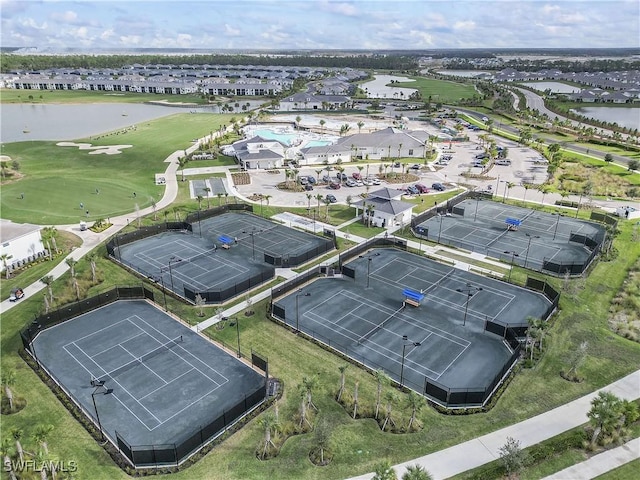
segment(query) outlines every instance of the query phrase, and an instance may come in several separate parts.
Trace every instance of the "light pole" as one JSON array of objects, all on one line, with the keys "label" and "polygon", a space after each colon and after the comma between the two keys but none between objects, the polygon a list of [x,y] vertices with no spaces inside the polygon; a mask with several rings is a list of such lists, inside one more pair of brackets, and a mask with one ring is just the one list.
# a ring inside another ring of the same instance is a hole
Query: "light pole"
[{"label": "light pole", "polygon": [[558,215],[555,227],[554,232],[553,240],[555,240],[557,231],[559,225],[560,217],[564,216],[560,213],[556,214]]},{"label": "light pole", "polygon": [[377,252],[368,256],[360,255],[359,258],[365,258],[368,260],[367,267],[367,278],[366,289],[370,289],[370,270],[371,264],[373,257],[381,255],[379,254],[381,253]]},{"label": "light pole", "polygon": [[166,292],[164,284],[162,275],[160,275],[156,281],[157,282],[159,281],[161,284],[163,296],[163,300],[166,313],[168,310],[166,298]]},{"label": "light pole", "polygon": [[295,296],[296,316],[296,333],[299,333],[299,297],[302,296],[307,296],[305,297],[311,296],[311,292],[302,292],[302,289],[299,289],[296,294]]},{"label": "light pole", "polygon": [[96,402],[95,397],[96,394],[101,393],[104,395],[111,393],[114,390],[108,389],[104,386],[104,380],[96,380],[91,383],[95,388],[91,395],[95,413],[101,437],[101,441],[104,442],[105,438],[103,430],[99,416]]},{"label": "light pole", "polygon": [[31,352],[33,356],[37,363],[39,363],[38,361],[36,352],[35,347],[34,340],[37,335],[37,334],[41,328],[41,326],[37,321],[35,318],[32,323],[33,328],[35,331],[35,337],[32,333],[32,329],[30,328],[28,329],[30,340],[30,344]]},{"label": "light pole", "polygon": [[514,263],[514,259],[515,257],[519,257],[519,254],[514,251],[504,251],[505,254],[511,254],[511,267],[509,271],[508,280],[506,280],[510,283],[511,274],[513,269]]},{"label": "light pole", "polygon": [[[405,357],[406,347],[409,346],[417,347],[421,345],[421,343],[419,342],[412,342],[408,343],[404,343],[403,345],[402,356],[401,368],[400,379],[400,385],[403,386],[403,380]],[[408,341],[408,337],[407,335],[403,335],[403,341],[406,342]]]},{"label": "light pole", "polygon": [[529,251],[532,240],[532,239],[536,238],[537,239],[541,237],[536,235],[534,236],[533,236],[528,233],[524,234],[529,238],[528,244],[525,256],[524,267],[525,268],[527,267],[527,263]]},{"label": "light pole", "polygon": [[500,181],[500,177],[498,174],[497,179],[495,194],[497,195],[498,194],[498,190]]},{"label": "light pole", "polygon": [[254,237],[256,233],[260,233],[259,232],[258,230],[257,232],[254,226],[251,232],[248,232],[244,231],[241,233],[247,233],[250,235],[252,242],[252,257],[254,261],[255,259],[255,244]]},{"label": "light pole", "polygon": [[[230,318],[226,317],[222,317],[221,321],[225,321],[230,320],[234,322],[235,322],[237,337],[237,357],[240,358],[241,356],[240,340],[239,325],[239,319],[238,317]],[[233,323],[229,323],[229,326],[233,326]]]},{"label": "light pole", "polygon": [[468,282],[465,288],[459,288],[455,290],[461,293],[465,293],[467,296],[465,303],[465,308],[463,320],[463,326],[467,325],[466,324],[466,320],[468,311],[468,305],[471,297],[477,292],[484,289],[481,287],[474,286]]},{"label": "light pole", "polygon": [[173,256],[169,259],[168,266],[168,267],[170,275],[171,286],[171,290],[175,292],[172,274],[172,263],[177,263],[183,260],[174,256]]},{"label": "light pole", "polygon": [[476,199],[476,206],[474,216],[474,223],[476,220],[477,214],[479,202],[479,196],[477,196]]},{"label": "light pole", "polygon": [[503,183],[505,183],[505,185],[503,197],[503,204],[504,204],[506,200],[506,196],[508,188],[508,182],[504,181],[500,182]]},{"label": "light pole", "polygon": [[437,243],[441,243],[440,242],[442,227],[443,215],[441,214],[439,214],[440,225],[439,226],[439,231],[438,236]]}]

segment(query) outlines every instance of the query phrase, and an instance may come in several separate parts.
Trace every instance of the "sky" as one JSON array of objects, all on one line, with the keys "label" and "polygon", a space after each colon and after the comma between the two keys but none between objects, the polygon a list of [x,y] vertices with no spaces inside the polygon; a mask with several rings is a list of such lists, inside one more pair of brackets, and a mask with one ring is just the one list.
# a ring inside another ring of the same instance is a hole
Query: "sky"
[{"label": "sky", "polygon": [[54,51],[68,48],[95,49],[148,48],[235,49],[365,49],[532,48],[596,48],[640,46],[640,2],[636,0],[478,0],[200,0],[97,0],[92,1],[24,0],[0,0],[0,42],[3,47],[34,47]]}]

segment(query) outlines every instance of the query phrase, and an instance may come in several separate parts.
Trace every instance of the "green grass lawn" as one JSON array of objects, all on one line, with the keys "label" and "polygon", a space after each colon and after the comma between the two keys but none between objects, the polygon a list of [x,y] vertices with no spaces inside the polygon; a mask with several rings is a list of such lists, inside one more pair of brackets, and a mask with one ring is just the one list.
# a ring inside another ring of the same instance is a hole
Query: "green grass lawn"
[{"label": "green grass lawn", "polygon": [[477,93],[472,85],[453,81],[442,80],[417,76],[411,76],[410,78],[416,81],[399,82],[387,85],[389,86],[411,88],[419,90],[422,96],[424,102],[431,96],[432,102],[449,103],[455,103],[463,98],[471,98]]},{"label": "green grass lawn", "polygon": [[636,459],[603,475],[596,477],[597,480],[634,480],[638,478],[638,471],[640,471],[640,459]]},{"label": "green grass lawn", "polygon": [[14,221],[41,224],[67,224],[119,215],[149,206],[160,199],[164,192],[164,187],[155,185],[154,174],[164,172],[166,168],[165,159],[177,149],[189,147],[194,137],[202,136],[228,122],[231,115],[199,115],[178,114],[138,125],[138,129],[122,134],[105,135],[91,141],[94,145],[134,145],[118,155],[90,155],[87,150],[56,146],[56,142],[46,142],[40,141],[3,144],[0,152],[19,162],[22,178],[2,184],[1,196],[3,217]]}]

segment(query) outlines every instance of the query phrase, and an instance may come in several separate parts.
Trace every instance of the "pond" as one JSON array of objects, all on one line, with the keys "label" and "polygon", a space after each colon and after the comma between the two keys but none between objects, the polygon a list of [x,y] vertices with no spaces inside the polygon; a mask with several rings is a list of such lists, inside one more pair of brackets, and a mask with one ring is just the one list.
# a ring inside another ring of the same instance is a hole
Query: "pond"
[{"label": "pond", "polygon": [[619,126],[633,129],[640,129],[640,107],[599,107],[581,107],[573,110],[575,113],[598,120],[608,122],[616,122]]},{"label": "pond", "polygon": [[368,98],[404,99],[409,99],[409,96],[416,91],[415,89],[399,87],[390,87],[386,85],[389,84],[393,81],[404,82],[415,81],[410,78],[390,75],[375,75],[372,81],[361,84],[359,87],[367,93]]},{"label": "pond", "polygon": [[487,73],[491,74],[494,72],[475,70],[444,70],[435,72],[442,75],[453,76],[471,78],[478,76],[482,74],[487,74]]},{"label": "pond", "polygon": [[563,94],[576,93],[581,91],[581,88],[563,83],[559,82],[526,82],[525,85],[539,91],[543,92],[548,89],[553,93],[561,93]]}]

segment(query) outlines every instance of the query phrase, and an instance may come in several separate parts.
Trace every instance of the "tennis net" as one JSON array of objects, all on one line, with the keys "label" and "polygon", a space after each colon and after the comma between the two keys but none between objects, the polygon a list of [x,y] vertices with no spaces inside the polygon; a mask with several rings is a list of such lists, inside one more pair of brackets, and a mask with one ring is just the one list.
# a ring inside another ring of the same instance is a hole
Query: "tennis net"
[{"label": "tennis net", "polygon": [[356,344],[360,345],[361,344],[383,328],[396,314],[403,310],[404,305],[390,315],[382,322],[360,337]]},{"label": "tennis net", "polygon": [[152,357],[168,350],[172,347],[182,342],[182,336],[179,336],[145,354],[140,356],[109,372],[101,375],[101,379],[108,377],[113,378],[136,365],[143,363]]}]

